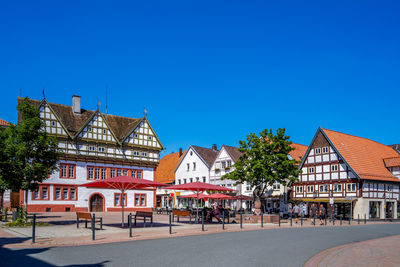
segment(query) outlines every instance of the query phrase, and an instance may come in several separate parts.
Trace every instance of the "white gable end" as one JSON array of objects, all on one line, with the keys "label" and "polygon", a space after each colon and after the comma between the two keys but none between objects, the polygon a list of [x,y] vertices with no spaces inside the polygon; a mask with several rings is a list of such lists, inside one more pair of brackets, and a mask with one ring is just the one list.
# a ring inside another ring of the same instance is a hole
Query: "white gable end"
[{"label": "white gable end", "polygon": [[139,145],[146,146],[154,148],[161,148],[161,144],[158,141],[155,134],[152,130],[149,124],[145,121],[139,124],[137,128],[133,131],[125,141],[126,143],[134,145]]},{"label": "white gable end", "polygon": [[80,134],[79,136],[82,138],[92,139],[95,140],[106,141],[115,142],[115,139],[103,119],[99,114],[96,114],[93,118],[83,130]]},{"label": "white gable end", "polygon": [[47,104],[43,104],[40,108],[39,110],[40,112],[40,116],[43,120],[45,124],[45,129],[47,133],[62,136],[67,136],[67,134],[61,124],[57,119],[56,117]]}]

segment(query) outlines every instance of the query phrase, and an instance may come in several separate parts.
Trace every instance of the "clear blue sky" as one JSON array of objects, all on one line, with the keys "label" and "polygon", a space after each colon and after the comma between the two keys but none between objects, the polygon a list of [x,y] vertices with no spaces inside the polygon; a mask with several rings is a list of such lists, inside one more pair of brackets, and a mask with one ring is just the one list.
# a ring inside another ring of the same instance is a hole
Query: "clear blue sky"
[{"label": "clear blue sky", "polygon": [[105,86],[109,87],[109,113],[122,116],[143,117],[143,108],[147,107],[150,122],[166,148],[165,154],[193,144],[210,147],[212,143],[234,145],[249,132],[259,132],[263,129],[285,127],[294,142],[308,145],[319,126],[369,138],[387,144],[400,143],[399,103],[400,95],[400,1],[287,1],[150,1],[0,1],[0,85],[2,96],[0,118],[16,122],[16,102],[21,87],[23,96],[41,100],[43,86],[49,101],[70,105],[72,94],[81,94],[83,108],[95,109],[98,97],[102,103],[102,112],[105,106]]}]

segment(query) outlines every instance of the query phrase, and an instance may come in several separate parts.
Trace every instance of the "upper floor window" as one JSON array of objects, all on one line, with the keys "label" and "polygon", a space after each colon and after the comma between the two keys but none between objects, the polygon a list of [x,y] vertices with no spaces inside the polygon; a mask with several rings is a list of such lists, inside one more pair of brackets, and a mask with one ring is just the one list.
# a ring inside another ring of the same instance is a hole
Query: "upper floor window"
[{"label": "upper floor window", "polygon": [[105,148],[103,147],[98,147],[98,151],[101,152],[105,152]]},{"label": "upper floor window", "polygon": [[224,169],[226,167],[226,163],[227,162],[223,161],[221,163],[222,168]]},{"label": "upper floor window", "polygon": [[61,163],[60,166],[60,178],[69,178],[74,179],[75,177],[75,167],[77,167],[73,164],[67,164]]},{"label": "upper floor window", "polygon": [[95,149],[96,151],[95,146],[89,146],[89,151],[95,151]]},{"label": "upper floor window", "polygon": [[342,184],[334,184],[333,189],[334,192],[342,192]]},{"label": "upper floor window", "polygon": [[280,183],[279,182],[275,182],[273,185],[273,190],[280,190]]},{"label": "upper floor window", "polygon": [[331,171],[338,171],[338,166],[336,163],[335,165],[331,165]]},{"label": "upper floor window", "polygon": [[121,169],[117,169],[117,176],[121,176]]},{"label": "upper floor window", "polygon": [[103,134],[107,134],[107,130],[105,129],[103,129]]},{"label": "upper floor window", "polygon": [[229,159],[227,162],[227,167],[231,167],[232,163],[231,159],[230,161]]},{"label": "upper floor window", "polygon": [[196,162],[193,162],[193,171],[197,170],[196,169]]},{"label": "upper floor window", "polygon": [[347,192],[355,192],[356,190],[356,184],[354,183],[348,183],[347,186]]},{"label": "upper floor window", "polygon": [[56,122],[55,121],[51,121],[51,126],[56,126]]},{"label": "upper floor window", "polygon": [[178,184],[181,184],[181,180],[179,178],[178,180]]},{"label": "upper floor window", "polygon": [[207,182],[206,181],[206,177],[203,176],[202,179],[203,179],[203,183]]},{"label": "upper floor window", "polygon": [[389,191],[389,192],[393,191],[393,186],[391,185],[387,185],[387,191]]},{"label": "upper floor window", "polygon": [[87,128],[88,132],[92,132],[92,127],[91,126],[87,126],[89,127]]},{"label": "upper floor window", "polygon": [[147,156],[147,152],[142,152],[142,156],[146,157]]},{"label": "upper floor window", "polygon": [[95,168],[95,178],[96,180],[100,179],[100,168]]},{"label": "upper floor window", "polygon": [[187,183],[187,179],[185,177],[183,180],[184,185],[185,184]]},{"label": "upper floor window", "polygon": [[315,154],[321,154],[321,148],[315,148]]},{"label": "upper floor window", "polygon": [[308,169],[309,173],[314,173],[315,171],[314,167],[309,167]]},{"label": "upper floor window", "polygon": [[329,191],[329,185],[325,185],[327,184],[323,185],[320,185],[319,190],[320,193],[324,193]]},{"label": "upper floor window", "polygon": [[187,163],[187,171],[191,170],[190,169],[190,165],[191,164]]},{"label": "upper floor window", "polygon": [[106,168],[102,168],[101,171],[101,179],[106,179]]},{"label": "upper floor window", "polygon": [[303,186],[297,186],[296,189],[297,194],[298,193],[302,193],[303,191]]},{"label": "upper floor window", "polygon": [[199,181],[199,177],[196,177],[196,181],[198,182]]},{"label": "upper floor window", "polygon": [[152,140],[152,136],[148,136],[148,139],[151,140]]},{"label": "upper floor window", "polygon": [[251,184],[248,182],[246,182],[246,191],[250,191],[251,189]]},{"label": "upper floor window", "polygon": [[308,185],[307,188],[307,192],[309,193],[313,193],[314,191],[314,186],[312,185]]},{"label": "upper floor window", "polygon": [[191,184],[193,182],[193,178],[190,178],[189,181]]},{"label": "upper floor window", "polygon": [[329,152],[329,148],[326,146],[322,148],[322,152],[324,153],[328,153]]},{"label": "upper floor window", "polygon": [[135,151],[133,152],[134,156],[139,156],[140,153],[137,151]]},{"label": "upper floor window", "polygon": [[42,194],[41,199],[46,199],[47,201],[48,197],[48,187],[42,187],[42,193],[41,191]]},{"label": "upper floor window", "polygon": [[94,172],[93,167],[88,167],[87,172],[88,172],[87,175],[88,180],[89,179],[93,179],[94,177]]},{"label": "upper floor window", "polygon": [[113,168],[111,168],[110,172],[110,176],[111,178],[115,177],[115,169]]},{"label": "upper floor window", "polygon": [[137,178],[140,179],[142,178],[142,171],[138,170],[137,173]]}]

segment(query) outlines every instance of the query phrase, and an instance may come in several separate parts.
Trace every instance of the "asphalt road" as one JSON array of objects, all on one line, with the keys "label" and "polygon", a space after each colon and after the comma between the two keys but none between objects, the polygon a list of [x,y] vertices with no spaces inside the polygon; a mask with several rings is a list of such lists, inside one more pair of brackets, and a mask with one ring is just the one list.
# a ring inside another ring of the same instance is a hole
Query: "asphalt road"
[{"label": "asphalt road", "polygon": [[271,266],[301,266],[312,256],[328,248],[348,243],[400,234],[400,224],[383,224],[352,227],[297,228],[289,229],[271,229],[230,233],[151,240],[75,247],[62,247],[39,249],[17,249],[13,250],[0,248],[0,266],[7,266],[139,266]]}]

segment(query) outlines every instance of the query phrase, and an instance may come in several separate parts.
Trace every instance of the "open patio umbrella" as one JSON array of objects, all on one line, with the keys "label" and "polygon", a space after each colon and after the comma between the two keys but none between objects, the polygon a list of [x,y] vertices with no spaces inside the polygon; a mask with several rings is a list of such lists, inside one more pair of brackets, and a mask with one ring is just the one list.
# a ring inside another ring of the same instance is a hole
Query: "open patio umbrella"
[{"label": "open patio umbrella", "polygon": [[115,177],[101,180],[98,180],[80,185],[81,186],[91,188],[114,189],[120,190],[121,192],[122,222],[122,227],[124,227],[124,208],[125,200],[124,195],[125,191],[129,190],[140,189],[153,189],[157,187],[167,186],[166,184],[155,182],[150,180],[134,178],[127,176],[119,176]]},{"label": "open patio umbrella", "polygon": [[189,183],[176,185],[165,187],[165,189],[180,190],[188,191],[192,191],[196,193],[196,205],[197,209],[196,214],[196,222],[198,222],[198,204],[199,194],[205,191],[234,191],[236,190],[220,186],[207,183],[199,182],[192,182],[194,183]]}]

